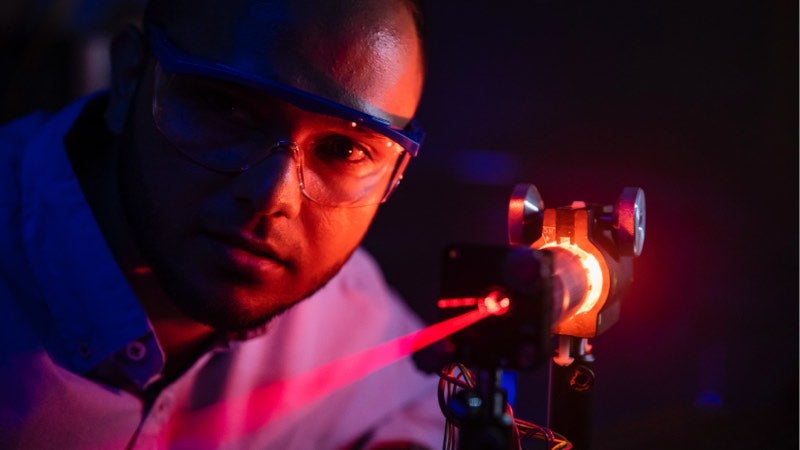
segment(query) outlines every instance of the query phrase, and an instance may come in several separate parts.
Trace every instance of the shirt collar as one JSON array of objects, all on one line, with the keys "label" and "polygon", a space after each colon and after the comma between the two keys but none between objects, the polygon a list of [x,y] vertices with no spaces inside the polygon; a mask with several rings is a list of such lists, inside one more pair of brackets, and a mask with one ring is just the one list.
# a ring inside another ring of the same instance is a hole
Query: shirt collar
[{"label": "shirt collar", "polygon": [[[60,347],[52,350],[70,370],[116,384],[123,378],[140,390],[157,379],[164,366],[164,355],[157,343],[152,329],[139,302],[112,255],[94,218],[69,160],[64,141],[81,115],[91,113],[93,103],[106,100],[101,93],[77,101],[53,116],[40,134],[29,143],[22,163],[23,229],[25,248],[35,275],[51,314]],[[209,350],[225,351],[237,346],[239,342],[266,334],[269,326],[265,324],[245,331],[222,333]]]},{"label": "shirt collar", "polygon": [[[63,140],[89,102],[103,100],[97,95],[79,100],[53,116],[38,135],[32,139],[26,149],[21,168],[22,222],[25,249],[33,271],[52,316],[55,331],[60,338],[61,348],[55,349],[63,364],[75,372],[83,374],[130,343],[153,332],[136,297],[113,257],[96,223],[68,158]],[[159,372],[163,364],[163,356],[157,364]]]}]

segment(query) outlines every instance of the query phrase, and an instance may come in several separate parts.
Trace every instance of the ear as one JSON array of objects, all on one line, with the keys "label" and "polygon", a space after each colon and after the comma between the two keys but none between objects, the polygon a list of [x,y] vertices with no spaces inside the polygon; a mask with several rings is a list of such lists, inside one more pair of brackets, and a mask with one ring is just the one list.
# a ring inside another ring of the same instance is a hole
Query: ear
[{"label": "ear", "polygon": [[111,86],[109,103],[105,113],[105,121],[110,131],[117,134],[121,133],[125,125],[129,111],[137,91],[137,86],[145,69],[146,55],[144,37],[136,27],[131,25],[113,39],[110,50],[111,64]]}]

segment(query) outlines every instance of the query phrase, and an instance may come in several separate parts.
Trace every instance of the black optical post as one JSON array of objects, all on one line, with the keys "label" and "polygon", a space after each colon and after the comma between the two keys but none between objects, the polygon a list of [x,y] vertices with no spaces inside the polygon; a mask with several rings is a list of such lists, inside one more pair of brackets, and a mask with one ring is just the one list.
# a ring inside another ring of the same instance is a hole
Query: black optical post
[{"label": "black optical post", "polygon": [[[555,361],[551,363],[549,395],[548,428],[568,437],[573,446],[573,450],[589,450],[591,446],[592,412],[592,400],[595,377],[594,370],[594,358],[586,344],[586,339],[570,337],[561,337],[567,340],[573,355],[572,360],[566,365],[562,365]],[[557,355],[554,360],[560,360]]]},{"label": "black optical post", "polygon": [[506,413],[507,396],[505,391],[500,388],[500,371],[479,369],[476,374],[476,384],[474,389],[462,391],[455,399],[453,403],[460,403],[459,407],[463,407],[465,412],[460,428],[460,432],[458,440],[460,450],[510,450],[515,448],[512,436],[512,417]]}]

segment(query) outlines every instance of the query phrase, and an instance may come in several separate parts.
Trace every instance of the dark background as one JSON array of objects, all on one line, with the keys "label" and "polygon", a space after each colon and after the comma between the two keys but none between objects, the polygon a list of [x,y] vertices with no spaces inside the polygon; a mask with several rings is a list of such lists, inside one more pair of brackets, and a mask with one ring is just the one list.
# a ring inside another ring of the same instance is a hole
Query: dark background
[{"label": "dark background", "polygon": [[[625,301],[620,322],[594,341],[597,378],[593,413],[595,449],[690,449],[798,448],[798,88],[797,2],[675,2],[667,0],[484,2],[438,0],[427,2],[429,77],[419,115],[430,135],[393,199],[382,208],[365,243],[381,263],[390,282],[427,321],[435,322],[441,249],[450,242],[505,243],[507,200],[514,182],[536,183],[548,207],[580,200],[611,204],[625,186],[641,186],[647,195],[647,235],[643,255],[635,261],[635,281]],[[34,108],[56,108],[88,89],[82,67],[88,42],[99,43],[140,7],[142,2],[49,1],[6,1],[0,9],[2,57],[0,118],[4,121]],[[542,423],[545,413],[546,369],[521,375],[516,415]]]},{"label": "dark background", "polygon": [[[798,448],[798,63],[796,2],[564,1],[526,2],[429,2],[430,75],[419,116],[429,131],[428,141],[398,190],[380,214],[367,244],[383,265],[390,281],[428,320],[434,320],[441,248],[448,242],[505,243],[507,202],[514,182],[536,184],[549,207],[569,204],[573,199],[612,204],[625,186],[641,186],[647,197],[647,235],[642,256],[635,261],[635,281],[624,303],[620,322],[596,340],[595,447],[602,449]],[[517,415],[543,421],[545,408],[546,372],[522,375]]]}]

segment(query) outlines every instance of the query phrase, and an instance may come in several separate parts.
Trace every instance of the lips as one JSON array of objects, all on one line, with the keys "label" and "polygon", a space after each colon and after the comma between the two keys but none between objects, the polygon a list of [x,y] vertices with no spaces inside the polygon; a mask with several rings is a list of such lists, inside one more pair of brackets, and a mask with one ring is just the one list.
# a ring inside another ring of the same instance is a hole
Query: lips
[{"label": "lips", "polygon": [[248,272],[269,272],[281,269],[288,269],[291,265],[290,259],[281,255],[273,246],[265,242],[240,233],[209,230],[205,234],[212,244],[216,255],[224,265]]}]

